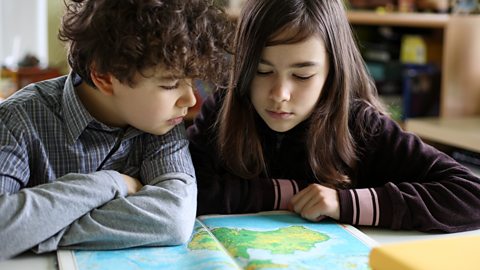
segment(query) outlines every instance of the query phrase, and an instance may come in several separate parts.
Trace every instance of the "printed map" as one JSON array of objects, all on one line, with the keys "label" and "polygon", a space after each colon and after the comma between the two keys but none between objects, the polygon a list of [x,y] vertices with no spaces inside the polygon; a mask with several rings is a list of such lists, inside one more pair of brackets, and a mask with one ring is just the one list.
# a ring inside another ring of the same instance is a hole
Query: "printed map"
[{"label": "printed map", "polygon": [[[196,221],[194,233],[189,243],[183,246],[156,248],[142,248],[113,251],[76,251],[75,256],[79,270],[112,269],[118,270],[129,269],[351,269],[355,270],[368,269],[368,256],[371,248],[342,226],[334,222],[325,220],[317,223],[312,223],[289,213],[280,214],[213,216],[200,217],[200,222]],[[208,231],[202,224],[207,225]]]}]

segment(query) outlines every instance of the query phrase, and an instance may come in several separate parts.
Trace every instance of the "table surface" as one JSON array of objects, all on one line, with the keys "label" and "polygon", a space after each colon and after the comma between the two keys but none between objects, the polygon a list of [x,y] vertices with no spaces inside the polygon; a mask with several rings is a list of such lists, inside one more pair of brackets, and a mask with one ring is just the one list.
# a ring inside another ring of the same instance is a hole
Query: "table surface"
[{"label": "table surface", "polygon": [[[380,244],[396,243],[415,240],[452,237],[470,235],[480,235],[480,229],[478,230],[457,233],[445,234],[435,234],[423,233],[415,231],[398,231],[369,227],[359,227],[359,229]],[[28,252],[23,254],[12,259],[0,262],[0,270],[29,270],[33,269],[38,270],[57,270],[56,252],[38,255]]]},{"label": "table surface", "polygon": [[445,118],[428,117],[426,118],[413,118],[406,120],[405,127],[406,130],[414,133],[423,138],[447,145],[456,147],[476,152],[480,152],[480,117]]}]

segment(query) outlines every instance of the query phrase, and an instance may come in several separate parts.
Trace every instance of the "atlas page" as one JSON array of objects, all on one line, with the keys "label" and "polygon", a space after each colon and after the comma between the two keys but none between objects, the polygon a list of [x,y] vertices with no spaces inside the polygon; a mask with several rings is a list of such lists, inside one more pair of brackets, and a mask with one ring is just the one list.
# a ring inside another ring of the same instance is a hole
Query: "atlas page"
[{"label": "atlas page", "polygon": [[352,226],[339,224],[331,220],[323,220],[319,222],[310,222],[290,212],[282,211],[272,211],[253,214],[233,215],[212,215],[198,217],[191,239],[186,245],[174,247],[140,248],[112,251],[58,251],[59,270],[72,269],[113,269],[117,270],[128,269],[370,269],[368,265],[368,256],[372,247],[377,244],[370,238]]},{"label": "atlas page", "polygon": [[218,216],[203,216],[199,218],[233,258],[237,261],[240,268],[245,269],[370,269],[368,265],[368,257],[372,247],[378,245],[375,241],[354,227],[349,225],[338,224],[332,220],[325,220],[318,222],[310,222],[293,213],[284,211],[274,211],[255,214]]},{"label": "atlas page", "polygon": [[57,251],[58,270],[150,270],[165,269],[170,270],[187,269],[240,269],[230,255],[226,254],[223,248],[201,222],[197,220],[194,226],[194,230],[190,241],[186,245],[163,247],[145,247],[117,250],[87,251],[75,250],[61,250]]}]

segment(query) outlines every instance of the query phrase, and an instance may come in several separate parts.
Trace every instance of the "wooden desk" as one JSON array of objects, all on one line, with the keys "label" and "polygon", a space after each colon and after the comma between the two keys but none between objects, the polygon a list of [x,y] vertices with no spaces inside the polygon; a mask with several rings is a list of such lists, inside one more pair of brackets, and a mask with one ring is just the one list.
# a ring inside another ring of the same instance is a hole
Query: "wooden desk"
[{"label": "wooden desk", "polygon": [[450,146],[452,146],[476,152],[480,152],[480,117],[464,117],[460,118],[416,118],[408,119],[405,124],[405,129],[416,134],[422,138]]},{"label": "wooden desk", "polygon": [[18,90],[31,83],[40,81],[60,76],[61,74],[58,69],[54,68],[27,67],[23,67],[16,70],[4,69],[1,70],[1,78],[11,78],[15,85],[15,91]]},{"label": "wooden desk", "polygon": [[[360,227],[358,228],[380,244],[395,243],[415,240],[439,238],[470,235],[480,235],[480,229],[472,231],[448,234],[429,234],[413,231],[397,231],[368,227]],[[12,259],[0,262],[0,270],[9,270],[13,269],[18,270],[29,270],[33,269],[38,270],[56,270],[57,268],[56,253],[52,253],[37,255],[29,252],[16,257]]]}]

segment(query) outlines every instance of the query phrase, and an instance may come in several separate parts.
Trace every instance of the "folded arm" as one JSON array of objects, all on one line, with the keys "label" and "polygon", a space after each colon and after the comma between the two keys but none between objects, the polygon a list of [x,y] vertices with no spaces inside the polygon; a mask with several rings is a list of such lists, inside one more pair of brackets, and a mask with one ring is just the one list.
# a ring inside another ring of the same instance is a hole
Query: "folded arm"
[{"label": "folded arm", "polygon": [[115,199],[98,208],[91,211],[72,224],[68,229],[38,246],[38,251],[43,252],[56,249],[58,247],[81,249],[115,249],[139,246],[152,246],[175,245],[186,242],[192,233],[195,216],[197,191],[193,168],[183,127],[177,127],[164,136],[151,136],[145,145],[144,160],[140,170],[140,174],[144,187],[138,192],[130,196]]},{"label": "folded arm", "polygon": [[[90,174],[69,174],[59,178],[54,182],[30,188],[24,188],[17,192],[10,190],[3,190],[0,196],[0,210],[1,216],[0,225],[0,259],[6,259],[27,250],[58,233],[85,214],[94,209],[117,197],[126,196],[127,190],[120,174],[113,171],[104,171]],[[15,181],[3,175],[0,182],[5,183]]]},{"label": "folded arm", "polygon": [[[16,255],[51,237],[61,231],[83,215],[117,197],[124,197],[127,193],[127,188],[120,174],[114,171],[106,171],[89,174],[68,174],[53,180],[39,173],[43,168],[35,155],[39,149],[32,149],[31,139],[22,122],[17,120],[11,120],[15,125],[6,126],[4,118],[0,123],[0,244],[0,259],[5,259]],[[32,173],[32,167],[37,168],[36,173]]]}]

